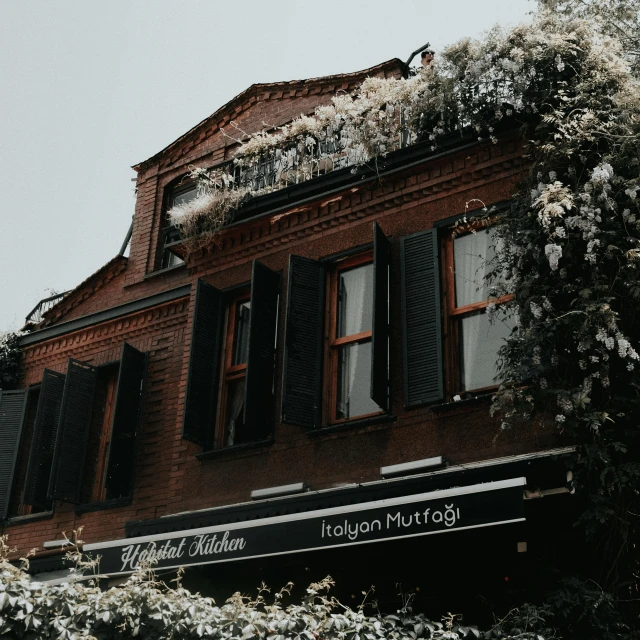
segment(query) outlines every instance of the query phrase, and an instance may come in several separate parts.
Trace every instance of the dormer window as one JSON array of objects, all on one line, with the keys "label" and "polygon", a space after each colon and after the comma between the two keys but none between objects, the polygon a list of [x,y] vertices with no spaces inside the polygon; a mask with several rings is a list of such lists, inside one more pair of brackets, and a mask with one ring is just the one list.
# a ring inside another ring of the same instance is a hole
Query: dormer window
[{"label": "dormer window", "polygon": [[[179,241],[179,234],[177,229],[167,221],[167,225],[163,230],[163,243],[162,256],[160,268],[165,269],[183,264],[184,260],[178,255],[172,251],[172,247]],[[168,212],[175,206],[187,203],[192,200],[197,196],[197,187],[194,182],[189,181],[180,183],[171,188],[168,194],[165,211]]]}]

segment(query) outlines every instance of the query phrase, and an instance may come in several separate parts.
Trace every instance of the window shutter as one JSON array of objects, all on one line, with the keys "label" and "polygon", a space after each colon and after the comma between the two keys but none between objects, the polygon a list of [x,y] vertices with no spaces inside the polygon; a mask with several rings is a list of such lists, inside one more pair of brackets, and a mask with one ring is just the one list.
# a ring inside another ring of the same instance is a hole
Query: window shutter
[{"label": "window shutter", "polygon": [[255,260],[252,269],[251,296],[251,309],[249,325],[249,340],[246,376],[244,413],[244,420],[248,433],[247,440],[260,440],[268,438],[272,432],[274,407],[273,394],[276,332],[280,275]]},{"label": "window shutter", "polygon": [[118,378],[114,414],[110,442],[105,485],[108,499],[132,495],[137,448],[137,438],[140,420],[141,402],[147,359],[146,355],[125,342],[122,349]]},{"label": "window shutter", "polygon": [[322,369],[324,310],[324,268],[319,262],[298,256],[291,255],[289,260],[285,342],[282,396],[282,422],[313,428],[321,425]]},{"label": "window shutter", "polygon": [[49,495],[53,498],[76,504],[80,502],[80,493],[85,463],[86,451],[93,408],[93,403],[97,379],[97,368],[71,358],[69,361],[63,395],[49,488]]},{"label": "window shutter", "polygon": [[405,384],[404,393],[406,406],[411,407],[442,400],[443,394],[440,277],[437,230],[433,229],[401,239],[401,249],[403,333],[404,378]]},{"label": "window shutter", "polygon": [[0,520],[6,519],[8,513],[15,468],[23,426],[28,392],[24,390],[16,391],[0,391]]},{"label": "window shutter", "polygon": [[374,282],[372,339],[371,345],[372,351],[371,384],[370,397],[384,410],[389,411],[389,270],[391,250],[389,241],[375,221],[373,227],[374,249]]},{"label": "window shutter", "polygon": [[35,507],[47,508],[51,505],[48,496],[48,489],[58,428],[66,375],[45,368],[43,375],[34,426],[34,432],[26,476],[24,502]]},{"label": "window shutter", "polygon": [[217,398],[217,382],[219,369],[220,339],[224,306],[222,292],[198,279],[195,300],[189,366],[187,382],[183,428],[183,438],[204,446],[211,446],[213,439]]}]

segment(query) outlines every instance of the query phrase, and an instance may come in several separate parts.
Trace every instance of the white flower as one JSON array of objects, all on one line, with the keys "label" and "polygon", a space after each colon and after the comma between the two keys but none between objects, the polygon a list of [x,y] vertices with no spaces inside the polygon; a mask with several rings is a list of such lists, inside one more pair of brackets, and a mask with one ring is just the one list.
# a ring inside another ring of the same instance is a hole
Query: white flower
[{"label": "white flower", "polygon": [[542,307],[536,303],[532,301],[529,304],[531,311],[533,315],[536,319],[540,319],[542,316]]},{"label": "white flower", "polygon": [[461,401],[461,397],[460,395],[456,395],[453,397],[453,401],[456,402],[457,402]]},{"label": "white flower", "polygon": [[550,267],[552,271],[556,271],[558,268],[559,259],[562,257],[562,248],[558,245],[549,243],[545,247],[545,254],[549,262]]},{"label": "white flower", "polygon": [[609,181],[614,175],[614,171],[611,165],[607,163],[602,163],[593,169],[591,177],[591,181],[596,184],[602,184]]},{"label": "white flower", "polygon": [[557,399],[557,404],[564,414],[569,414],[573,410],[573,406],[572,402],[568,398],[559,396]]}]

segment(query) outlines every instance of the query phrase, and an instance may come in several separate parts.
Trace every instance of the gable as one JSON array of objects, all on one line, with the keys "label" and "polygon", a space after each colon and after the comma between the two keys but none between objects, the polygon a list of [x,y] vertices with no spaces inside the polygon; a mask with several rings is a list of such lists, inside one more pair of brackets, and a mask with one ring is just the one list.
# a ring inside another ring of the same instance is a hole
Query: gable
[{"label": "gable", "polygon": [[[236,145],[230,137],[235,134],[232,122],[236,122],[242,131],[251,133],[262,130],[266,124],[270,127],[281,126],[302,114],[310,113],[318,106],[329,103],[332,97],[339,91],[348,92],[353,91],[368,77],[400,77],[405,65],[396,58],[357,72],[293,81],[254,84],[231,100],[158,153],[148,159],[133,166],[134,171],[143,172],[157,163],[161,167],[169,167],[193,152],[198,147],[198,156],[202,156],[204,152],[214,153],[214,164],[225,159],[225,148]],[[230,135],[225,137],[222,128]],[[205,146],[204,141],[211,141]]]},{"label": "gable", "polygon": [[63,299],[46,312],[42,322],[38,328],[43,328],[106,308],[113,306],[113,302],[124,283],[124,273],[129,259],[121,255],[117,255],[65,295]]}]

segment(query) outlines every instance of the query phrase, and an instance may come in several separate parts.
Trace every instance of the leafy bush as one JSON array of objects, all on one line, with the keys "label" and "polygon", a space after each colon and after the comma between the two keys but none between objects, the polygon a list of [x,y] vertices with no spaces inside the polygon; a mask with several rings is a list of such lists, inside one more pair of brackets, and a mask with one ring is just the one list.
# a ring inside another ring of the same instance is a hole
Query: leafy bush
[{"label": "leafy bush", "polygon": [[[327,594],[334,581],[329,578],[309,586],[301,602],[285,606],[284,602],[292,584],[272,595],[264,585],[253,600],[236,592],[223,606],[217,606],[212,599],[191,593],[180,585],[180,572],[174,588],[158,581],[150,567],[142,567],[120,586],[102,590],[91,580],[49,585],[31,581],[29,575],[6,560],[8,549],[5,538],[0,538],[0,635],[18,639],[47,639],[72,640],[83,638],[106,640],[121,638],[169,639],[196,638],[223,640],[231,639],[298,640],[446,640],[494,638],[529,640],[546,640],[536,630],[540,625],[532,617],[528,630],[517,626],[512,634],[508,619],[487,632],[458,624],[456,616],[449,614],[440,622],[434,622],[406,607],[394,615],[366,615],[363,606],[355,610],[345,606]],[[69,556],[85,568],[92,565],[76,553]]]},{"label": "leafy bush", "polygon": [[19,362],[20,358],[19,341],[19,333],[7,332],[0,335],[0,389],[10,389],[19,381]]}]

